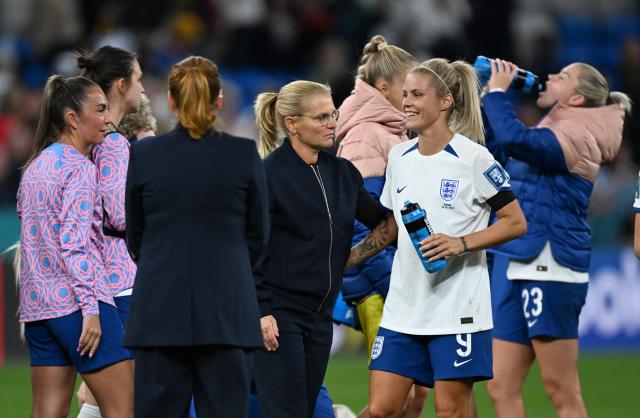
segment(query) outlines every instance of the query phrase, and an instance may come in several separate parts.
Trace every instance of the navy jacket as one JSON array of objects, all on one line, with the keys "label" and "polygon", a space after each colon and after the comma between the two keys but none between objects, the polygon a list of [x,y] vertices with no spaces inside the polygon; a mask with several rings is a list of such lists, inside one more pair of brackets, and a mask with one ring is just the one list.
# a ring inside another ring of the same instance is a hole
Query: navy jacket
[{"label": "navy jacket", "polygon": [[554,107],[537,128],[528,128],[518,119],[514,108],[504,93],[494,92],[483,97],[483,108],[487,130],[487,147],[504,166],[511,177],[510,182],[527,219],[528,230],[526,235],[495,248],[494,252],[506,255],[515,260],[529,260],[535,258],[542,250],[546,242],[550,242],[552,254],[558,263],[575,271],[585,272],[589,270],[591,233],[588,221],[588,208],[597,168],[617,153],[622,130],[623,112],[610,107],[592,108],[570,108]]},{"label": "navy jacket", "polygon": [[266,184],[263,168],[254,141],[216,132],[209,132],[201,139],[193,140],[184,128],[179,126],[169,133],[135,142],[132,146],[126,186],[126,202],[127,240],[132,258],[137,261],[137,271],[125,336],[125,345],[134,347],[165,346],[187,346],[219,344],[243,347],[261,347],[263,343],[259,322],[259,314],[252,267],[257,265],[268,241],[268,208]]},{"label": "navy jacket", "polygon": [[358,219],[372,230],[389,212],[364,189],[361,175],[351,162],[322,151],[316,164],[308,165],[296,154],[289,141],[285,140],[283,144],[270,154],[264,161],[269,193],[271,221],[271,236],[266,260],[256,278],[260,308],[262,317],[271,313],[273,295],[277,294],[280,308],[282,300],[318,312],[330,312],[342,283],[344,266],[350,251],[354,220]]}]

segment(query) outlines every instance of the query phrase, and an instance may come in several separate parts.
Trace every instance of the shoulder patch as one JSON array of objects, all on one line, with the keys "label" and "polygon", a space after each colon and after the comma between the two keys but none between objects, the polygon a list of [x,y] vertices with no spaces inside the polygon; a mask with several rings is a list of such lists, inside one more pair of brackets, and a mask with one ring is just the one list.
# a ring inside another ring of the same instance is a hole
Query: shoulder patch
[{"label": "shoulder patch", "polygon": [[505,183],[509,181],[510,177],[507,173],[498,162],[494,162],[484,173],[484,175],[494,187],[496,190],[500,190]]}]

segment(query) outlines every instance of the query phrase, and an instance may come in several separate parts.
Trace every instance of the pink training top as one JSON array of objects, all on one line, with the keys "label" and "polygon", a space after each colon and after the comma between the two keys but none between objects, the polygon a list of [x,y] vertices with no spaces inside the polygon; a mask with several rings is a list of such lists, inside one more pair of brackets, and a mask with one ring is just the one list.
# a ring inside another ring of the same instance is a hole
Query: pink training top
[{"label": "pink training top", "polygon": [[[94,148],[93,158],[97,167],[98,179],[105,214],[104,219],[104,226],[109,229],[124,232],[126,227],[124,206],[125,198],[125,189],[129,157],[130,142],[121,133],[114,132],[106,136],[102,144]],[[125,290],[132,288],[136,272],[136,266],[129,255],[125,240],[121,238],[105,235],[106,246],[103,255],[112,297]]]},{"label": "pink training top", "polygon": [[45,149],[29,166],[23,174],[18,192],[18,215],[21,219],[20,278],[19,292],[20,296],[19,321],[26,322],[61,317],[81,309],[83,316],[98,315],[98,300],[114,305],[109,289],[102,257],[104,238],[102,230],[102,208],[98,191],[95,165],[72,146],[59,143],[55,143]]}]

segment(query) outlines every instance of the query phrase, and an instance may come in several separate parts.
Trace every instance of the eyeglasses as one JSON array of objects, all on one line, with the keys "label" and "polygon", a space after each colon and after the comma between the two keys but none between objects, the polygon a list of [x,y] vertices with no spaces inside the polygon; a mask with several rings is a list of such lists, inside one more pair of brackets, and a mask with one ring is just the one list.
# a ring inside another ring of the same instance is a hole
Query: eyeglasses
[{"label": "eyeglasses", "polygon": [[319,122],[321,125],[326,126],[331,118],[332,118],[336,121],[338,120],[339,116],[339,111],[340,110],[336,109],[331,113],[326,113],[315,116],[306,115],[302,114],[292,115],[293,116],[307,117],[315,120]]}]

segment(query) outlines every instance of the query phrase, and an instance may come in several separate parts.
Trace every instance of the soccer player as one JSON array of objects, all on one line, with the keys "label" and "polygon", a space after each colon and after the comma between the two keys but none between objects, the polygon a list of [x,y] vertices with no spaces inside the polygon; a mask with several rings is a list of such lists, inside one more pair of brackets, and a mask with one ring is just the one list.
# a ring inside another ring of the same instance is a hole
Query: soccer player
[{"label": "soccer player", "polygon": [[523,418],[525,414],[521,388],[534,360],[538,359],[543,383],[559,418],[586,418],[587,412],[582,397],[577,369],[578,355],[578,319],[587,295],[591,235],[587,216],[590,197],[600,165],[612,160],[619,151],[625,114],[630,111],[630,101],[624,93],[610,92],[605,78],[592,66],[582,63],[575,63],[548,77],[545,90],[538,95],[537,106],[552,109],[534,129],[524,126],[505,94],[518,70],[514,64],[497,59],[491,62],[492,74],[487,86],[490,92],[483,97],[484,112],[493,136],[487,144],[498,158],[508,161],[507,168],[511,174],[515,192],[522,203],[529,225],[529,232],[522,238],[497,248],[495,252],[507,255],[510,260],[505,283],[493,282],[500,292],[494,292],[494,379],[486,385],[499,418]]},{"label": "soccer player", "polygon": [[107,417],[133,417],[133,380],[131,352],[123,347],[123,327],[111,294],[102,256],[104,238],[102,230],[103,214],[95,166],[89,159],[92,147],[103,142],[109,120],[106,97],[98,85],[83,77],[64,78],[53,75],[46,84],[33,152],[25,166],[18,193],[18,214],[21,219],[20,321],[25,323],[25,334],[31,359],[33,400],[32,416],[41,418],[67,416],[75,384],[76,373],[80,373]]},{"label": "soccer player", "polygon": [[[492,325],[488,275],[484,250],[522,235],[526,229],[526,221],[509,185],[508,175],[487,149],[476,141],[484,139],[477,79],[472,66],[460,61],[450,63],[442,59],[430,59],[411,71],[405,80],[403,107],[407,117],[407,127],[419,133],[418,138],[395,146],[390,155],[381,202],[393,211],[398,225],[398,248],[393,265],[389,294],[385,303],[382,321],[371,353],[370,417],[398,417],[413,383],[434,388],[436,417],[468,417],[473,382],[492,378],[491,331]],[[406,201],[418,203],[426,212],[435,234],[421,243],[422,257],[435,261],[447,257],[448,264],[442,271],[427,273],[402,222],[401,211]],[[348,264],[355,262],[371,247],[377,245],[374,232],[353,250]],[[496,211],[499,220],[487,228],[491,209]]]}]

